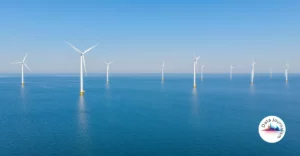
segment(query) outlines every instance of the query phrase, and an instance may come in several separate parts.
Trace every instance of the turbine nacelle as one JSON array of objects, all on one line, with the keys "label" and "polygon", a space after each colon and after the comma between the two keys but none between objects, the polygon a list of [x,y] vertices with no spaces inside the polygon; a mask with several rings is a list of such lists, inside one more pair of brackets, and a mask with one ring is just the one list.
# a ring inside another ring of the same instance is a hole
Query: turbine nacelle
[{"label": "turbine nacelle", "polygon": [[26,57],[24,57],[22,62],[15,62],[10,64],[19,64],[23,65],[30,71],[31,71],[29,67],[27,66],[25,62],[27,56],[27,52],[25,56]]},{"label": "turbine nacelle", "polygon": [[252,61],[252,68],[256,68],[255,67],[256,62]]},{"label": "turbine nacelle", "polygon": [[194,59],[194,61],[197,61],[200,57],[201,56],[196,57],[195,54],[195,53],[193,53]]},{"label": "turbine nacelle", "polygon": [[65,41],[65,43],[66,43],[70,46],[82,56],[84,54],[88,52],[98,45],[98,44],[95,45],[82,52],[83,51],[81,51],[77,48],[68,42]]},{"label": "turbine nacelle", "polygon": [[164,60],[161,67],[164,68],[165,66],[165,62]]},{"label": "turbine nacelle", "polygon": [[194,60],[197,70],[198,73],[198,69],[197,62],[200,57],[199,55],[197,58],[193,52],[194,58]]},{"label": "turbine nacelle", "polygon": [[105,64],[106,62],[107,66],[108,66],[115,61],[108,62],[104,61]]},{"label": "turbine nacelle", "polygon": [[199,55],[198,57],[194,57],[194,61],[196,61],[197,63],[197,61],[200,57]]},{"label": "turbine nacelle", "polygon": [[87,76],[86,64],[85,61],[84,54],[88,52],[98,45],[98,44],[95,45],[82,52],[83,51],[81,51],[77,48],[68,42],[65,41],[65,43],[66,43],[70,46],[76,51],[79,53],[83,62],[84,67],[86,75]]},{"label": "turbine nacelle", "polygon": [[289,68],[289,64],[286,64],[286,70],[290,69]]}]

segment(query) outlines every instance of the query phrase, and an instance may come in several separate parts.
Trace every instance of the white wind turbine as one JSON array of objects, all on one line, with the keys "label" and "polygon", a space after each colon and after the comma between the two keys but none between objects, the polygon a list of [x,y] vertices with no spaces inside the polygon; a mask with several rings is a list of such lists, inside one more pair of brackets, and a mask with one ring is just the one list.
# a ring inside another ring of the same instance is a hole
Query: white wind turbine
[{"label": "white wind turbine", "polygon": [[164,70],[165,66],[165,62],[164,60],[161,67],[162,73],[162,81],[164,81]]},{"label": "white wind turbine", "polygon": [[204,65],[201,65],[201,81],[203,81],[203,75]]},{"label": "white wind turbine", "polygon": [[196,88],[196,67],[198,70],[197,66],[197,62],[200,57],[199,55],[197,58],[193,52],[194,56],[194,88]]},{"label": "white wind turbine", "polygon": [[15,62],[10,64],[21,64],[22,73],[21,76],[21,83],[23,87],[24,84],[24,66],[30,71],[31,71],[27,65],[25,64],[25,60],[27,56],[27,52],[25,56],[26,57],[24,57],[22,62]]},{"label": "white wind turbine", "polygon": [[107,66],[107,70],[106,77],[107,77],[106,81],[108,84],[109,80],[109,68],[110,64],[114,62],[114,61],[109,62],[103,61],[105,62]]},{"label": "white wind turbine", "polygon": [[288,82],[288,74],[289,64],[286,64],[285,75],[286,82]]},{"label": "white wind turbine", "polygon": [[270,77],[272,80],[272,68],[270,68]]},{"label": "white wind turbine", "polygon": [[97,44],[95,45],[82,52],[78,49],[69,43],[65,41],[68,45],[69,45],[80,54],[80,95],[84,95],[85,90],[84,92],[83,87],[83,65],[85,70],[86,76],[87,74],[85,61],[84,54],[91,50],[99,44]]},{"label": "white wind turbine", "polygon": [[255,66],[256,62],[252,61],[252,65],[251,78],[251,84],[254,84],[254,76]]},{"label": "white wind turbine", "polygon": [[230,69],[230,80],[232,80],[232,78],[233,68],[234,68],[231,64]]}]

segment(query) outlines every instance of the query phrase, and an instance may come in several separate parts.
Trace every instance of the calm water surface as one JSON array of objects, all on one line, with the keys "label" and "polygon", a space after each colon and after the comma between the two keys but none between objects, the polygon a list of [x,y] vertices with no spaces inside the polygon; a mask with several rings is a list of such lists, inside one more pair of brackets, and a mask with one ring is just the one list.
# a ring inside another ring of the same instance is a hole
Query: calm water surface
[{"label": "calm water surface", "polygon": [[[253,86],[249,85],[250,75],[234,75],[232,82],[227,75],[205,75],[202,83],[198,77],[198,85],[196,90],[192,88],[193,84],[192,75],[166,75],[164,84],[160,80],[160,75],[153,75],[112,75],[109,85],[105,84],[105,76],[91,76],[85,78],[85,87],[86,93],[84,97],[79,97],[79,76],[53,76],[49,75],[29,76],[25,77],[25,87],[20,87],[20,77],[0,77],[0,156],[7,156],[15,155],[22,156],[41,155],[45,156],[60,155],[103,155],[107,156],[132,155],[148,156],[161,155],[169,156],[182,155],[200,155],[217,156],[238,155],[242,156],[264,155],[300,156],[300,97],[300,75],[290,75],[290,82],[286,84],[282,75],[274,75],[272,80],[266,75],[257,75]],[[279,116],[285,123],[287,130],[284,138],[276,144],[270,144],[263,141],[258,134],[258,125],[263,118],[270,115]]]}]

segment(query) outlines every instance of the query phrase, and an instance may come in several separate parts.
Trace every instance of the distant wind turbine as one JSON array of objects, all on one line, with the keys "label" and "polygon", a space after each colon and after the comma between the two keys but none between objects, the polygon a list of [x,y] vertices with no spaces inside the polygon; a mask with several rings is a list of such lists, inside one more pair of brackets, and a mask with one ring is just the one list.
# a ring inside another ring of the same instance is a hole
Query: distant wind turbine
[{"label": "distant wind turbine", "polygon": [[201,65],[201,81],[203,81],[203,75],[204,65]]},{"label": "distant wind turbine", "polygon": [[162,71],[162,81],[164,81],[164,70],[165,66],[165,62],[164,60],[161,67]]},{"label": "distant wind turbine", "polygon": [[27,52],[25,56],[26,57],[24,57],[22,62],[15,62],[10,64],[21,64],[21,70],[22,68],[21,77],[21,83],[23,87],[24,85],[24,66],[30,71],[31,71],[27,65],[25,64],[25,60],[27,56]]},{"label": "distant wind turbine", "polygon": [[251,78],[251,84],[254,84],[254,76],[255,66],[256,62],[252,61],[252,65]]},{"label": "distant wind turbine", "polygon": [[286,84],[288,81],[288,74],[289,64],[286,64],[285,74]]},{"label": "distant wind turbine", "polygon": [[107,79],[106,81],[108,84],[109,80],[109,68],[110,64],[114,62],[115,61],[110,61],[112,62],[105,62],[107,65],[107,74],[106,72]]},{"label": "distant wind turbine", "polygon": [[270,68],[270,77],[272,80],[272,68]]},{"label": "distant wind turbine", "polygon": [[95,45],[82,52],[71,44],[65,41],[65,42],[80,54],[80,95],[84,95],[84,91],[85,92],[83,88],[83,67],[84,65],[84,69],[87,77],[86,65],[85,62],[84,54],[88,52],[98,45],[98,44]]},{"label": "distant wind turbine", "polygon": [[194,53],[194,88],[196,88],[196,67],[198,70],[197,66],[197,62],[200,57],[201,56],[196,57]]},{"label": "distant wind turbine", "polygon": [[230,69],[230,80],[232,80],[232,78],[233,68],[234,68],[231,64]]}]

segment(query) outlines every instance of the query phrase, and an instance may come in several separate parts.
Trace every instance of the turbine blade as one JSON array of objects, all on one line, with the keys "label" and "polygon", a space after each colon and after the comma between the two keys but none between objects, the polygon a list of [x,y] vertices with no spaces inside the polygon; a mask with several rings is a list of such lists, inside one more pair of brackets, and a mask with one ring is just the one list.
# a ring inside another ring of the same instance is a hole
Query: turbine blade
[{"label": "turbine blade", "polygon": [[83,52],[83,54],[84,54],[91,50],[99,44],[94,45],[93,47],[91,47]]},{"label": "turbine blade", "polygon": [[23,57],[23,62],[24,62],[27,56],[27,52],[24,58]]},{"label": "turbine blade", "polygon": [[65,42],[75,50],[81,54],[82,52],[74,46],[71,44],[65,41]]},{"label": "turbine blade", "polygon": [[194,58],[196,58],[194,51],[193,54]]},{"label": "turbine blade", "polygon": [[83,63],[85,71],[86,77],[87,75],[87,73],[85,60],[84,54],[82,57],[83,61]]},{"label": "turbine blade", "polygon": [[105,60],[104,63],[108,64]]},{"label": "turbine blade", "polygon": [[28,66],[24,63],[24,66],[30,71],[31,71]]},{"label": "turbine blade", "polygon": [[10,64],[22,64],[24,62],[13,62]]}]

